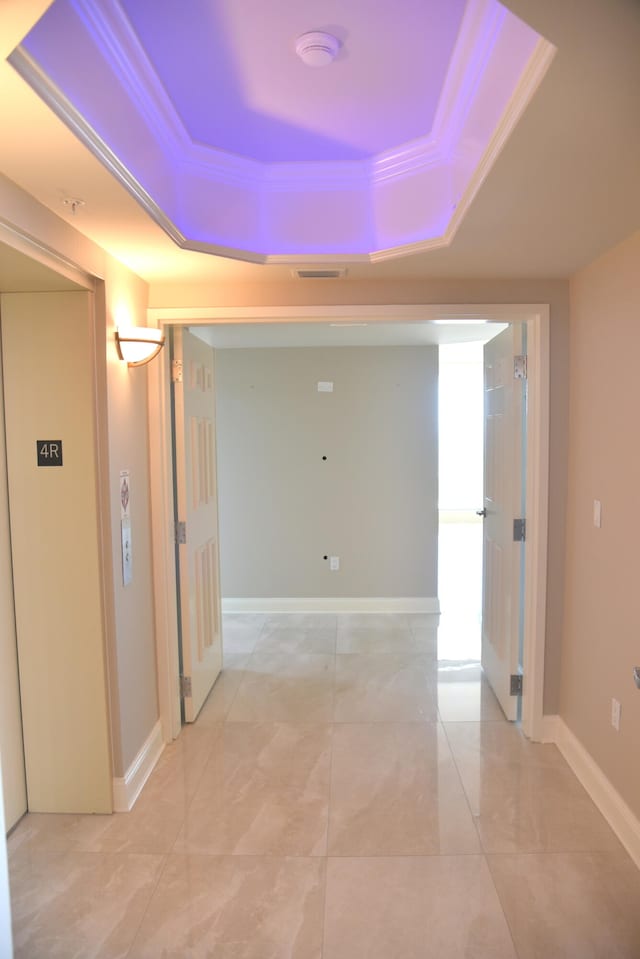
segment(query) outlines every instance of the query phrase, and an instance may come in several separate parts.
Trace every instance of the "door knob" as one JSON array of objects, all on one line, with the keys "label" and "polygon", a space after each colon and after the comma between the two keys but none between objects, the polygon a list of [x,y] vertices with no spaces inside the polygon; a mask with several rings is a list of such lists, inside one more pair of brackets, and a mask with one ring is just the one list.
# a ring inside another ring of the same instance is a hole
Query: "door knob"
[{"label": "door knob", "polygon": [[483,518],[487,516],[487,512],[486,508],[482,508],[484,509],[478,510],[476,511],[476,515],[483,517]]}]

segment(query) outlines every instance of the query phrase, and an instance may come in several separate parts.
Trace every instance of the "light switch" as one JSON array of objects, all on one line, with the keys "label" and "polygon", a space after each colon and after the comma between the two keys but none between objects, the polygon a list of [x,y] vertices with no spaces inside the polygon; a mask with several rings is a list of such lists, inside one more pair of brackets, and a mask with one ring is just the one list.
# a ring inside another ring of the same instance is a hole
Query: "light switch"
[{"label": "light switch", "polygon": [[593,523],[594,527],[599,528],[601,527],[601,502],[598,500],[594,500],[593,505]]},{"label": "light switch", "polygon": [[317,388],[318,392],[333,392],[333,388],[334,384],[330,381],[319,381],[317,384]]}]

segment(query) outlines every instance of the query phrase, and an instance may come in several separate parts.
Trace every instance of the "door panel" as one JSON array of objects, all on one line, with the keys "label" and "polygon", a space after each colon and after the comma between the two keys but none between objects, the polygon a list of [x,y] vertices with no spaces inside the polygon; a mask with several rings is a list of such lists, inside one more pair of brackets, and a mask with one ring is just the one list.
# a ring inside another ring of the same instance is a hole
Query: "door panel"
[{"label": "door panel", "polygon": [[[16,624],[28,804],[30,812],[107,813],[112,811],[112,772],[107,700],[102,571],[95,433],[95,395],[92,297],[85,292],[58,292],[2,295],[2,342],[7,461]],[[39,461],[49,440],[63,453],[58,462]]]},{"label": "door panel", "polygon": [[27,810],[27,802],[20,702],[13,587],[13,581],[6,473],[6,453],[4,423],[4,404],[2,380],[2,367],[0,362],[0,753],[3,769],[3,792],[6,830],[10,829]]},{"label": "door panel", "polygon": [[485,460],[484,477],[483,580],[482,641],[482,666],[508,720],[516,720],[518,712],[518,697],[510,695],[510,676],[518,672],[519,656],[521,544],[513,542],[513,520],[520,515],[522,483],[521,449],[522,381],[514,378],[514,356],[520,352],[521,327],[515,323],[484,346],[485,378],[484,423]]},{"label": "door panel", "polygon": [[174,383],[174,414],[176,481],[176,500],[179,520],[186,522],[186,542],[178,546],[181,663],[183,675],[191,678],[191,695],[184,697],[184,717],[187,722],[194,721],[221,669],[222,653],[216,466],[214,370],[214,353],[212,348],[185,330],[178,328],[174,332],[174,360],[182,363],[182,381]]}]

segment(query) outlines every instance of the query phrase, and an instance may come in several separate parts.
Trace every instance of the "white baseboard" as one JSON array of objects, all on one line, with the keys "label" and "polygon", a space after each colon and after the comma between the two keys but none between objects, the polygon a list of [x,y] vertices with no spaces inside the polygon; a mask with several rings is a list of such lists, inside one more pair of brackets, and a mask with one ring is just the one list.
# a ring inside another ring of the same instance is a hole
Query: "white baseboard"
[{"label": "white baseboard", "polygon": [[144,743],[123,777],[113,779],[113,806],[115,812],[127,812],[131,810],[164,749],[161,723],[159,719]]},{"label": "white baseboard", "polygon": [[553,731],[555,739],[545,741],[554,741],[571,768],[636,864],[640,869],[640,821],[635,815],[585,748],[564,722],[560,716],[546,716],[545,721],[545,731]]},{"label": "white baseboard", "polygon": [[286,598],[243,598],[227,597],[222,599],[222,610],[226,613],[296,613],[319,612],[335,613],[342,612],[418,613],[439,614],[440,610],[438,597],[342,597],[300,598],[294,597]]}]

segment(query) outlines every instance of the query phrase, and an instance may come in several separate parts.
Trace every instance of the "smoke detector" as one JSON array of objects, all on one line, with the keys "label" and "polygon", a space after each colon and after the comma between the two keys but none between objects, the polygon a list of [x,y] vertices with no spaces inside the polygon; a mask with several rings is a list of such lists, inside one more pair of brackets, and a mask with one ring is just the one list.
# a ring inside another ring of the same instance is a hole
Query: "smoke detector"
[{"label": "smoke detector", "polygon": [[338,39],[330,34],[318,31],[313,31],[300,35],[296,41],[296,52],[299,57],[308,67],[320,67],[329,65],[335,58],[340,48],[340,43]]}]

